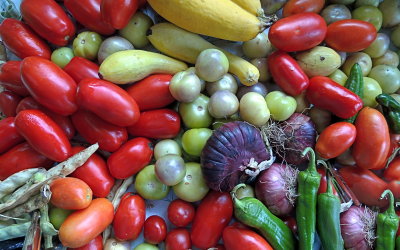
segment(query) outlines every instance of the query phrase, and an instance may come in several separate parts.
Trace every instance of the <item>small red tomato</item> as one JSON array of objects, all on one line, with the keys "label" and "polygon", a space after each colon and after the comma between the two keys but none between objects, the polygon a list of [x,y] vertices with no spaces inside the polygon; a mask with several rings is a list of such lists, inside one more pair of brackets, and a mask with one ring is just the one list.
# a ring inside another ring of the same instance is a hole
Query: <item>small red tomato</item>
[{"label": "small red tomato", "polygon": [[113,222],[113,226],[115,237],[119,240],[134,240],[138,237],[142,230],[145,220],[145,214],[146,210],[145,203],[144,199],[138,195],[134,195],[133,193],[126,193],[121,199],[121,201],[116,211]]},{"label": "small red tomato", "polygon": [[166,250],[186,250],[191,249],[191,242],[190,235],[188,230],[184,228],[177,228],[170,231],[169,231],[166,237],[165,242],[165,246]]},{"label": "small red tomato", "polygon": [[38,110],[24,110],[19,112],[15,119],[15,126],[17,130],[35,150],[52,160],[60,162],[66,160],[71,154],[71,145],[67,137],[60,127],[55,122],[42,112]]},{"label": "small red tomato", "polygon": [[[321,177],[320,185],[318,190],[318,194],[325,193],[326,193],[327,189],[327,181],[326,172],[324,168],[318,168],[317,170]],[[335,188],[331,182],[331,184],[332,190],[334,195],[338,196],[338,194]]]},{"label": "small red tomato", "polygon": [[103,20],[111,25],[114,29],[121,29],[125,27],[128,23],[131,18],[136,12],[139,6],[139,0],[102,0],[101,5],[101,12]]},{"label": "small red tomato", "polygon": [[393,159],[385,170],[383,176],[387,181],[400,181],[400,157],[397,157]]},{"label": "small red tomato", "polygon": [[68,248],[68,250],[103,250],[103,239],[101,234],[95,238],[85,245],[81,247],[75,248]]},{"label": "small red tomato", "polygon": [[147,218],[144,224],[144,237],[145,241],[151,244],[158,244],[162,242],[166,238],[167,232],[167,227],[165,222],[163,218],[159,216],[155,215],[154,215]]},{"label": "small red tomato", "polygon": [[308,12],[319,13],[323,8],[325,4],[325,0],[290,0],[284,5],[283,10],[283,16],[285,17],[300,13]]},{"label": "small red tomato", "polygon": [[395,198],[396,199],[400,198],[400,181],[390,181],[388,184],[388,189],[391,190]]},{"label": "small red tomato", "polygon": [[53,205],[59,208],[70,210],[74,210],[83,209],[89,206],[92,200],[92,191],[88,185],[83,181],[77,178],[69,177],[61,178],[55,180],[50,183],[50,189],[52,194],[50,201]]},{"label": "small red tomato", "polygon": [[242,250],[245,245],[247,250],[273,250],[269,243],[261,236],[255,232],[249,229],[238,227],[232,225],[224,228],[223,233],[223,239],[225,247],[229,250]]},{"label": "small red tomato", "polygon": [[21,96],[28,96],[29,94],[28,90],[25,87],[22,82],[21,77],[21,73],[20,69],[21,61],[7,61],[7,62],[0,66],[0,85],[4,87],[5,89],[15,93]]},{"label": "small red tomato", "polygon": [[78,83],[82,80],[86,78],[99,78],[98,74],[99,66],[95,63],[82,57],[78,57],[76,56],[71,59],[71,61],[62,69],[66,72],[74,79],[76,83]]},{"label": "small red tomato", "polygon": [[195,210],[194,205],[190,203],[182,200],[180,199],[176,199],[169,204],[167,212],[169,221],[174,225],[177,227],[184,227],[191,223],[193,221],[195,214]]},{"label": "small red tomato", "polygon": [[21,101],[21,97],[9,91],[2,91],[4,92],[0,92],[0,112],[1,112],[7,117],[15,117],[16,115],[16,111],[18,103]]},{"label": "small red tomato", "polygon": [[15,127],[14,121],[15,117],[9,117],[2,120],[0,120],[0,139],[1,137],[0,144],[0,154],[2,154],[16,145],[23,142],[24,138],[20,135]]}]

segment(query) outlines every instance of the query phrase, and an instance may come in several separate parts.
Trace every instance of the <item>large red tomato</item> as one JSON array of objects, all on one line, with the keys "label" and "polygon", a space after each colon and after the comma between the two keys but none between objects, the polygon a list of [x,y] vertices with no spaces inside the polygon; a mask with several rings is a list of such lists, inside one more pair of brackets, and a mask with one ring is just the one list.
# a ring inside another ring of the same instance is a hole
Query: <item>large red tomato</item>
[{"label": "large red tomato", "polygon": [[158,244],[162,242],[166,238],[167,232],[167,226],[163,218],[159,216],[155,215],[154,215],[147,218],[144,224],[144,237],[145,241],[151,244]]},{"label": "large red tomato", "polygon": [[184,250],[191,249],[191,243],[190,234],[188,230],[184,228],[175,228],[168,232],[168,233],[165,240],[165,249],[168,250]]},{"label": "large red tomato", "polygon": [[273,250],[269,243],[260,235],[250,229],[240,227],[233,225],[226,227],[223,231],[223,239],[225,247],[229,250],[238,250],[243,249],[243,246],[246,246],[246,249],[251,250]]},{"label": "large red tomato", "polygon": [[102,0],[101,5],[101,12],[103,20],[109,24],[116,29],[121,29],[125,27],[128,23],[131,18],[136,12],[139,6],[139,0]]},{"label": "large red tomato", "polygon": [[86,78],[99,78],[98,74],[99,66],[95,63],[82,57],[78,57],[76,56],[71,59],[71,61],[62,69],[66,72],[74,79],[76,83],[78,83],[82,80]]}]

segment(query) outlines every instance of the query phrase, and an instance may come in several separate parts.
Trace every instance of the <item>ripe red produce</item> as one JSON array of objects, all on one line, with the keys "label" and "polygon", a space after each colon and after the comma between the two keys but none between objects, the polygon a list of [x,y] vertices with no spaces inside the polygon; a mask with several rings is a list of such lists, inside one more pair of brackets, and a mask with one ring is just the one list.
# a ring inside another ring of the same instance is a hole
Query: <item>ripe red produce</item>
[{"label": "ripe red produce", "polygon": [[16,109],[18,104],[21,100],[21,97],[17,95],[12,92],[8,91],[2,91],[4,92],[0,92],[0,112],[4,114],[7,117],[15,117],[16,115]]},{"label": "ripe red produce", "polygon": [[190,234],[188,230],[184,228],[175,228],[168,232],[168,233],[165,240],[165,246],[166,250],[185,250],[190,249],[192,245],[191,244]]},{"label": "ripe red produce", "polygon": [[23,84],[21,78],[21,74],[20,69],[21,61],[7,61],[7,62],[0,66],[0,86],[3,86],[5,89],[10,91],[21,96],[26,96],[30,94]]},{"label": "ripe red produce", "polygon": [[15,117],[9,117],[2,120],[0,120],[0,154],[2,154],[16,145],[23,142],[24,138],[20,135],[15,127],[14,121]]},{"label": "ripe red produce", "polygon": [[273,250],[269,243],[260,235],[250,229],[240,227],[238,226],[232,225],[226,227],[223,231],[223,239],[225,247],[229,250],[238,250],[243,249],[243,245],[249,250]]},{"label": "ripe red produce", "polygon": [[121,29],[125,27],[128,23],[131,18],[136,12],[139,6],[139,0],[102,0],[101,5],[101,12],[103,20],[109,24],[116,29]]},{"label": "ripe red produce", "polygon": [[95,238],[85,245],[81,247],[75,248],[68,248],[68,250],[103,250],[103,239],[101,234]]},{"label": "ripe red produce", "polygon": [[191,223],[194,218],[195,214],[195,210],[194,205],[190,203],[182,200],[180,199],[176,199],[169,204],[167,212],[167,215],[170,222],[177,227],[184,227]]},{"label": "ripe red produce", "polygon": [[88,185],[83,181],[77,178],[69,177],[54,179],[50,184],[51,197],[50,202],[55,206],[62,209],[72,210],[76,210],[83,209],[89,206],[92,200],[92,191]]},{"label": "ripe red produce", "polygon": [[155,215],[149,217],[145,220],[144,227],[144,237],[145,241],[151,244],[158,244],[162,242],[166,238],[167,232],[167,226],[163,218],[159,216]]},{"label": "ripe red produce", "polygon": [[95,63],[82,57],[78,57],[76,56],[71,59],[71,61],[62,69],[66,72],[74,79],[76,83],[78,83],[82,80],[86,78],[99,78],[98,75],[99,66]]}]

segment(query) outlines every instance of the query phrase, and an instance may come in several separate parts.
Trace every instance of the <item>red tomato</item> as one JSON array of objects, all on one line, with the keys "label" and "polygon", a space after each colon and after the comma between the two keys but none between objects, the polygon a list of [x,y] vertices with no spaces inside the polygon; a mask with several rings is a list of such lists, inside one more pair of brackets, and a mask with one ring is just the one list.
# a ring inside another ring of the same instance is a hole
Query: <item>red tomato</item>
[{"label": "red tomato", "polygon": [[281,51],[277,51],[268,56],[268,67],[271,74],[274,80],[284,91],[290,95],[295,96],[299,95],[308,87],[309,83],[309,78],[304,72],[298,64],[290,55],[285,52]]},{"label": "red tomato", "polygon": [[112,176],[118,179],[124,179],[129,177],[137,173],[146,166],[150,163],[153,155],[153,145],[147,138],[137,137],[127,142],[123,145],[107,159],[107,164],[109,169]]},{"label": "red tomato", "polygon": [[70,250],[103,250],[103,239],[101,235],[101,234],[95,238],[85,245],[81,247],[75,248],[67,248]]},{"label": "red tomato", "polygon": [[64,178],[60,178],[55,180],[50,183],[50,189],[52,193],[50,201],[54,206],[64,209],[70,210],[74,210],[83,209],[89,206],[92,200],[92,191],[88,185],[83,181],[79,179],[71,177],[66,177]]},{"label": "red tomato", "polygon": [[145,6],[147,2],[147,0],[138,0],[139,4],[139,8],[141,8]]},{"label": "red tomato", "polygon": [[316,152],[323,158],[328,159],[334,158],[340,155],[346,151],[354,143],[356,136],[356,129],[354,125],[348,122],[337,122],[330,125],[322,131],[317,140],[315,148]]},{"label": "red tomato", "polygon": [[184,228],[177,228],[168,232],[168,233],[165,240],[165,249],[168,250],[186,250],[191,249],[191,243],[190,234],[188,230]]},{"label": "red tomato", "polygon": [[212,247],[216,245],[222,234],[223,229],[227,226],[230,221],[232,217],[233,211],[233,205],[232,200],[229,193],[226,192],[222,193],[223,192],[210,191],[206,196],[201,202],[198,208],[192,225],[191,238],[192,244],[197,247],[203,249]]},{"label": "red tomato", "polygon": [[62,115],[69,115],[73,113],[77,110],[76,97],[76,93],[77,87],[75,81],[59,67],[51,61],[38,57],[27,57],[22,61],[21,68],[21,77],[25,87],[26,87],[34,99],[42,105],[52,111]]},{"label": "red tomato", "polygon": [[2,91],[4,92],[0,92],[0,112],[4,114],[7,117],[12,117],[16,116],[16,109],[18,104],[21,100],[21,97],[9,91]]},{"label": "red tomato", "polygon": [[31,168],[47,167],[51,165],[53,161],[51,161],[41,154],[36,151],[27,143],[22,143],[12,148],[5,153],[0,156],[0,180],[4,180],[11,175],[20,171]]},{"label": "red tomato", "polygon": [[86,78],[99,78],[98,74],[99,66],[95,63],[82,57],[78,57],[76,56],[71,59],[71,61],[62,69],[66,72],[78,83],[82,80]]},{"label": "red tomato", "polygon": [[195,214],[195,209],[192,203],[187,202],[180,199],[176,199],[169,204],[167,212],[168,218],[171,223],[177,227],[184,227],[191,223],[194,218]]},{"label": "red tomato", "polygon": [[99,148],[109,152],[113,152],[120,148],[121,145],[127,141],[128,136],[126,128],[116,126],[105,121],[101,119],[93,113],[83,110],[79,110],[71,116],[72,121],[74,126],[81,136],[88,142],[92,144],[98,142],[99,144]]},{"label": "red tomato", "polygon": [[81,247],[87,244],[95,238],[101,233],[112,223],[114,215],[114,208],[111,202],[104,198],[98,198],[92,200],[91,204],[87,208],[76,211],[69,215],[66,219],[62,224],[59,230],[59,238],[63,245],[63,246],[68,247],[74,248]]},{"label": "red tomato", "polygon": [[114,29],[121,29],[125,27],[128,23],[131,18],[136,12],[139,6],[139,0],[102,0],[101,5],[101,12],[103,20],[111,25]]},{"label": "red tomato", "polygon": [[[318,190],[318,194],[325,193],[327,192],[327,181],[326,172],[324,168],[318,168],[317,170],[321,177],[320,185]],[[335,188],[332,184],[332,181],[331,184],[332,190],[334,195],[338,196],[338,194]]]},{"label": "red tomato", "polygon": [[400,144],[400,134],[390,134],[390,139],[391,143],[390,148],[388,155],[389,158],[393,152],[398,148],[399,148]]},{"label": "red tomato", "polygon": [[30,94],[23,84],[21,78],[21,74],[20,69],[21,61],[7,61],[7,62],[0,66],[0,85],[4,87],[5,89],[15,93],[21,96],[26,96]]},{"label": "red tomato", "polygon": [[395,158],[390,163],[388,166],[388,168],[384,170],[383,177],[388,181],[400,181],[400,158],[399,156]]},{"label": "red tomato", "polygon": [[282,219],[285,224],[291,229],[294,234],[297,234],[297,223],[295,217],[291,216],[290,217],[286,217]]},{"label": "red tomato", "polygon": [[38,36],[33,32],[29,26],[18,20],[11,18],[6,18],[0,25],[0,36],[5,46],[14,54],[18,57],[22,59],[29,56],[36,56],[43,57],[50,60],[51,55],[51,51],[48,45]]},{"label": "red tomato", "polygon": [[159,216],[155,215],[154,215],[147,218],[144,224],[144,237],[145,241],[151,244],[158,244],[162,242],[163,242],[166,237],[167,233],[167,227],[165,222],[163,218]]},{"label": "red tomato", "polygon": [[102,18],[100,8],[102,0],[64,0],[64,4],[66,8],[70,11],[73,16],[77,21],[90,30],[98,33],[104,35],[110,35],[114,33],[114,28],[109,24],[105,22]]},{"label": "red tomato", "polygon": [[0,144],[0,154],[4,153],[5,152],[13,147],[18,144],[24,142],[24,138],[20,135],[15,127],[14,121],[14,117],[9,117],[2,120],[0,120],[0,139],[1,137]]},{"label": "red tomato", "polygon": [[360,51],[366,48],[375,40],[377,33],[376,28],[370,23],[365,21],[353,19],[347,19],[345,20],[341,20],[330,24],[328,27],[326,36],[325,41],[329,47],[333,48],[334,50],[346,52],[355,52]]},{"label": "red tomato", "polygon": [[69,18],[61,6],[52,0],[23,0],[20,6],[22,17],[27,24],[38,34],[46,40],[54,44],[59,46],[63,46],[67,45],[68,41],[74,37],[75,33],[75,26]]},{"label": "red tomato", "polygon": [[121,199],[121,201],[116,211],[115,216],[113,222],[113,228],[115,236],[118,240],[134,240],[138,237],[142,230],[145,222],[145,216],[146,208],[144,199],[138,195],[134,195],[133,193],[126,193]]},{"label": "red tomato", "polygon": [[50,118],[42,112],[38,110],[22,110],[15,118],[15,126],[17,130],[35,150],[52,160],[60,162],[66,160],[71,154],[71,145],[67,137],[60,127]]},{"label": "red tomato", "polygon": [[380,169],[384,167],[390,147],[390,138],[388,125],[383,115],[376,109],[365,107],[359,113],[355,122],[355,125],[357,132],[356,138],[352,148],[352,154],[357,166],[366,169]]},{"label": "red tomato", "polygon": [[389,188],[392,192],[395,198],[396,199],[400,198],[400,181],[390,181],[388,184],[388,190]]},{"label": "red tomato", "polygon": [[179,114],[175,111],[170,109],[159,109],[155,110],[147,111],[141,113],[140,116],[139,121],[132,126],[127,127],[128,133],[134,136],[140,136],[157,139],[162,139],[173,138],[177,136],[180,130],[181,126],[181,122]]},{"label": "red tomato", "polygon": [[309,12],[319,13],[323,8],[325,4],[325,0],[290,0],[284,5],[283,10],[283,16],[285,17],[300,13]]},{"label": "red tomato", "polygon": [[246,229],[234,226],[227,226],[223,231],[223,236],[224,245],[227,250],[242,250],[244,245],[247,250],[274,250],[265,239],[261,236],[255,232],[249,229]]},{"label": "red tomato", "polygon": [[[102,198],[106,197],[109,193],[115,182],[114,178],[110,174],[104,159],[97,154],[95,153],[90,156],[88,160],[81,166],[74,171],[70,176],[80,179],[87,183],[93,192],[94,196]],[[85,149],[85,148],[80,146],[72,147],[72,154],[76,154]]]},{"label": "red tomato", "polygon": [[271,27],[268,36],[270,41],[277,49],[289,52],[300,51],[310,49],[316,46],[321,43],[324,39],[327,31],[327,26],[325,21],[320,15],[313,13],[300,13],[287,17],[283,18],[274,23]]},{"label": "red tomato", "polygon": [[137,103],[141,111],[162,108],[174,102],[175,100],[171,94],[169,90],[169,85],[172,75],[162,74],[156,74],[148,77],[134,84],[127,88],[128,93]]}]

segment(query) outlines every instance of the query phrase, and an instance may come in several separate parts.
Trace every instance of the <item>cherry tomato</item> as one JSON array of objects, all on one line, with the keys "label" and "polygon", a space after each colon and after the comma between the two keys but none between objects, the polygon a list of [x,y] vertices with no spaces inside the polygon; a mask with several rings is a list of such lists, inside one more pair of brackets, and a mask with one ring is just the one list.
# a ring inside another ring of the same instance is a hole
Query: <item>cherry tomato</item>
[{"label": "cherry tomato", "polygon": [[120,179],[124,179],[129,177],[137,173],[142,169],[149,164],[152,158],[153,154],[153,146],[151,142],[147,139],[142,137],[137,137],[127,142],[123,145],[107,159],[107,164],[111,174],[115,178]]},{"label": "cherry tomato", "polygon": [[121,145],[127,141],[128,136],[126,128],[122,127],[116,126],[103,120],[96,115],[88,111],[79,110],[71,116],[72,121],[74,126],[81,136],[88,142],[92,144],[98,142],[100,149],[110,152],[116,151]]},{"label": "cherry tomato", "polygon": [[[324,168],[318,168],[317,170],[321,177],[320,185],[318,190],[318,194],[325,193],[326,193],[327,189],[327,181],[326,172]],[[332,190],[334,195],[338,196],[338,194],[335,188],[331,182],[331,184]]]},{"label": "cherry tomato", "polygon": [[222,234],[223,229],[227,226],[230,221],[232,217],[233,211],[233,205],[232,200],[229,193],[223,192],[210,191],[206,196],[201,202],[196,212],[192,227],[191,236],[191,240],[193,245],[199,248],[209,248],[215,246],[220,238]]},{"label": "cherry tomato", "polygon": [[278,49],[289,52],[300,51],[310,49],[316,46],[321,43],[324,39],[327,31],[327,26],[325,21],[322,17],[317,14],[313,13],[300,13],[287,17],[283,18],[274,23],[271,27],[268,35],[269,39],[274,46]]},{"label": "cherry tomato", "polygon": [[184,227],[191,223],[194,218],[195,214],[195,209],[192,203],[187,202],[180,199],[176,199],[169,204],[168,209],[168,218],[171,223],[177,227]]},{"label": "cherry tomato", "polygon": [[60,127],[50,118],[42,112],[38,110],[22,110],[15,118],[15,126],[17,130],[35,150],[52,160],[60,162],[68,158],[71,154],[71,145],[67,137]]},{"label": "cherry tomato", "polygon": [[400,158],[399,156],[395,158],[390,163],[388,166],[388,168],[384,170],[383,177],[388,181],[400,181]]},{"label": "cherry tomato", "polygon": [[74,56],[71,60],[63,69],[66,72],[74,79],[76,83],[78,83],[82,80],[86,78],[99,78],[98,74],[99,66],[95,63],[82,57]]},{"label": "cherry tomato", "polygon": [[177,136],[179,132],[181,127],[179,114],[173,110],[169,109],[158,109],[142,112],[140,115],[139,121],[132,126],[127,127],[128,133],[134,136],[140,136],[157,139],[164,139],[173,138]]},{"label": "cherry tomato", "polygon": [[74,210],[83,209],[89,206],[92,200],[92,191],[88,185],[83,181],[79,179],[71,177],[67,177],[61,178],[55,180],[50,183],[50,189],[52,193],[50,202],[55,206],[63,209]]},{"label": "cherry tomato", "polygon": [[0,92],[0,112],[1,112],[7,117],[12,117],[16,116],[16,109],[18,104],[21,100],[21,97],[17,95],[12,92],[8,91],[2,91],[4,92]]},{"label": "cherry tomato", "polygon": [[59,238],[64,247],[69,247],[74,248],[81,247],[87,244],[101,233],[112,223],[114,215],[114,208],[111,202],[104,198],[96,198],[98,199],[93,199],[91,203],[87,208],[75,211],[70,215],[66,219],[61,226],[59,232]]},{"label": "cherry tomato", "polygon": [[144,224],[144,238],[146,242],[153,244],[158,244],[162,242],[166,238],[167,232],[167,227],[165,222],[163,218],[159,216],[155,215],[154,215],[147,218]]},{"label": "cherry tomato", "polygon": [[366,169],[380,169],[384,167],[390,147],[390,138],[388,125],[383,115],[376,109],[365,107],[359,113],[355,122],[355,125],[357,132],[356,138],[352,148],[352,154],[357,166]]},{"label": "cherry tomato", "polygon": [[353,19],[345,19],[347,20],[342,20],[331,23],[328,27],[326,36],[325,41],[328,45],[335,50],[339,51],[348,52],[355,52],[360,51],[368,47],[375,39],[377,35],[377,32],[375,28],[371,23],[364,21]]},{"label": "cherry tomato", "polygon": [[101,12],[103,20],[111,25],[114,29],[121,29],[125,27],[128,23],[131,18],[136,12],[139,6],[139,0],[102,0],[101,5]]},{"label": "cherry tomato", "polygon": [[265,239],[261,236],[255,232],[249,229],[241,228],[233,225],[231,226],[227,226],[223,231],[223,239],[225,247],[230,250],[238,250],[243,249],[243,246],[246,246],[246,249],[251,250],[274,250]]},{"label": "cherry tomato", "polygon": [[319,13],[323,8],[325,4],[325,0],[290,0],[284,5],[283,10],[283,16],[285,17],[300,13],[308,12]]},{"label": "cherry tomato", "polygon": [[48,45],[38,36],[33,32],[29,26],[22,22],[18,20],[11,18],[6,18],[0,25],[0,36],[5,46],[14,54],[18,57],[22,59],[29,56],[37,56],[45,58],[50,59],[51,55],[51,51]]},{"label": "cherry tomato", "polygon": [[134,240],[138,237],[142,230],[145,222],[145,214],[146,210],[145,203],[144,199],[138,195],[134,195],[133,193],[126,193],[121,199],[121,201],[116,211],[115,216],[113,222],[113,228],[115,236],[118,240]]},{"label": "cherry tomato", "polygon": [[75,26],[69,18],[61,6],[52,0],[23,0],[20,6],[20,10],[24,21],[38,34],[46,40],[56,45],[61,46],[65,46],[71,38],[73,38],[75,34]]},{"label": "cherry tomato", "polygon": [[70,250],[103,250],[103,239],[101,235],[101,234],[95,238],[85,245],[81,247],[75,248],[67,248]]},{"label": "cherry tomato", "polygon": [[162,108],[174,102],[175,100],[171,94],[169,90],[169,85],[172,75],[162,74],[156,74],[148,77],[134,84],[127,88],[128,93],[137,103],[141,111]]},{"label": "cherry tomato", "polygon": [[168,232],[168,233],[165,240],[165,246],[166,250],[184,250],[191,249],[191,243],[190,234],[188,230],[184,228],[177,228]]},{"label": "cherry tomato", "polygon": [[23,142],[24,138],[18,133],[14,123],[14,117],[9,117],[2,120],[0,120],[0,139],[1,137],[0,144],[0,154],[2,154],[16,145]]},{"label": "cherry tomato", "polygon": [[7,62],[0,66],[0,85],[4,87],[5,89],[10,91],[21,96],[28,96],[29,94],[28,90],[25,87],[22,82],[20,69],[21,61],[7,61]]}]

